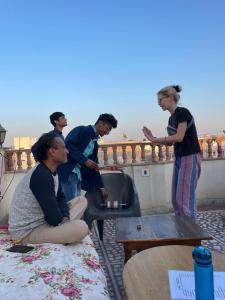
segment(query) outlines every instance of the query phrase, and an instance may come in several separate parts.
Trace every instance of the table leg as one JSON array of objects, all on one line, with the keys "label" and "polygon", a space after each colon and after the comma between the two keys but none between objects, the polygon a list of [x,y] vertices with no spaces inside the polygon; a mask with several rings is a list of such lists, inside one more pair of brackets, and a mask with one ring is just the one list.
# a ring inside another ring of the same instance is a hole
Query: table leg
[{"label": "table leg", "polygon": [[131,258],[132,254],[132,250],[130,249],[129,248],[125,243],[124,246],[124,251],[125,257],[124,261],[125,263]]}]

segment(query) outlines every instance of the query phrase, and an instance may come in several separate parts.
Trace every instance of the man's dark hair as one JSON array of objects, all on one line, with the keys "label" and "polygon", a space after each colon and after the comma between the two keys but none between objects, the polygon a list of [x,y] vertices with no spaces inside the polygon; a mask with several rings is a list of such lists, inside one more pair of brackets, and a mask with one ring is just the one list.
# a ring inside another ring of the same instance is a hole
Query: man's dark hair
[{"label": "man's dark hair", "polygon": [[95,124],[96,125],[99,121],[103,121],[102,122],[110,124],[113,128],[116,128],[117,126],[117,121],[113,115],[112,114],[104,113],[105,114],[101,114]]},{"label": "man's dark hair", "polygon": [[37,146],[36,150],[35,159],[40,162],[47,159],[48,158],[47,155],[50,148],[54,148],[54,143],[55,143],[54,139],[58,137],[56,134],[51,132],[52,133],[45,133],[41,136],[37,142]]},{"label": "man's dark hair", "polygon": [[60,117],[65,116],[62,112],[55,112],[51,114],[49,118],[50,118],[50,120],[51,124],[55,127],[56,126],[55,121],[57,121]]}]

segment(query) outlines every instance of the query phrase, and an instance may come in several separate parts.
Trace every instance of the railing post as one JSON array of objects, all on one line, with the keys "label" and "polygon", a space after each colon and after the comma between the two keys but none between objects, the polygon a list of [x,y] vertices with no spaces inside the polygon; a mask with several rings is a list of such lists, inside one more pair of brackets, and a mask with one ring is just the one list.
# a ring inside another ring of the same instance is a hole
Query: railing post
[{"label": "railing post", "polygon": [[199,139],[200,151],[200,155],[202,159],[203,157],[203,148],[204,140],[203,139]]},{"label": "railing post", "polygon": [[152,161],[155,162],[157,161],[156,156],[155,146],[156,147],[154,144],[151,144],[152,150]]},{"label": "railing post", "polygon": [[218,158],[221,158],[222,156],[222,148],[221,143],[217,143],[217,146]]},{"label": "railing post", "polygon": [[11,150],[5,150],[4,155],[5,167],[5,171],[12,171],[14,170],[13,163],[13,151]]},{"label": "railing post", "polygon": [[31,150],[27,150],[26,152],[27,158],[27,164],[29,170],[32,166],[31,155]]},{"label": "railing post", "polygon": [[20,150],[16,151],[17,159],[17,170],[20,171],[22,170],[22,159],[21,158],[22,152],[23,151]]},{"label": "railing post", "polygon": [[108,147],[106,146],[102,146],[103,156],[104,161],[104,165],[107,165],[108,163],[108,156],[107,151]]},{"label": "railing post", "polygon": [[170,160],[171,159],[170,150],[170,146],[166,145],[166,160]]},{"label": "railing post", "polygon": [[132,163],[135,163],[136,161],[136,144],[132,144],[131,146],[132,152]]},{"label": "railing post", "polygon": [[222,156],[222,144],[221,146],[223,139],[223,138],[218,137],[216,138],[217,146],[218,158],[221,158]]},{"label": "railing post", "polygon": [[126,145],[122,145],[122,153],[123,163],[126,164],[127,162],[127,156],[126,149]]},{"label": "railing post", "polygon": [[208,147],[208,158],[212,158],[212,139],[208,139],[207,141]]},{"label": "railing post", "polygon": [[145,161],[145,144],[142,143],[140,144],[141,148],[141,160],[144,161]]},{"label": "railing post", "polygon": [[117,148],[117,145],[116,145],[112,147],[113,149],[113,158],[114,164],[117,164],[118,162]]},{"label": "railing post", "polygon": [[163,153],[162,148],[164,147],[162,145],[158,145],[158,151],[159,161],[163,161]]}]

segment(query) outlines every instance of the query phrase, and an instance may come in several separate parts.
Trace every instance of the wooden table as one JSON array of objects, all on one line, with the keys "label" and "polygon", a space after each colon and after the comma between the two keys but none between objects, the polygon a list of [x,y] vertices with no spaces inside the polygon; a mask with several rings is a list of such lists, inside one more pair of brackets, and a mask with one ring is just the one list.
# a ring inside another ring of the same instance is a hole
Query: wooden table
[{"label": "wooden table", "polygon": [[213,238],[206,232],[202,230],[200,226],[187,217],[180,217],[170,214],[163,214],[159,215],[152,215],[140,217],[120,218],[116,219],[116,243],[123,243],[125,256],[125,263],[132,255],[132,250],[142,251],[142,250],[157,246],[172,245],[201,245],[201,240],[209,240]]},{"label": "wooden table", "polygon": [[[172,269],[177,270],[193,271],[193,261],[192,254],[193,246],[162,246],[160,247],[152,248],[141,252],[133,256],[125,265],[123,273],[123,281],[128,300],[156,300],[154,299],[165,300],[170,299],[170,292],[168,274],[168,270]],[[212,253],[214,271],[225,271],[225,255],[214,251]]]}]

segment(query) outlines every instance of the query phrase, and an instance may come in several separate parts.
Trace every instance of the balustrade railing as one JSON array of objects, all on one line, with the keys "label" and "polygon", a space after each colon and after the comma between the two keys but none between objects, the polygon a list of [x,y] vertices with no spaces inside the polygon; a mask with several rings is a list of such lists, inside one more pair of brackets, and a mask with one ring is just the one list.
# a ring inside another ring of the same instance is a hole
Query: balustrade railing
[{"label": "balustrade railing", "polygon": [[168,146],[160,145],[154,145],[149,142],[128,142],[124,143],[119,143],[99,144],[99,150],[98,154],[100,165],[107,165],[114,164],[123,165],[148,162],[153,162],[168,161],[172,159],[173,153],[173,148]]},{"label": "balustrade railing", "polygon": [[[99,150],[98,154],[100,166],[116,165],[123,166],[133,164],[158,163],[173,161],[173,147],[164,145],[156,145],[149,142],[137,142],[129,141],[131,142],[100,144],[99,146]],[[15,171],[18,172],[29,170],[35,163],[35,162],[30,149],[24,149],[14,150],[5,148],[4,150],[5,172]],[[218,159],[225,158],[225,145],[223,145],[225,141],[225,137],[216,137],[212,137],[203,139],[199,139],[201,150],[201,155],[202,159]]]},{"label": "balustrade railing", "polygon": [[30,149],[24,149],[16,150],[8,149],[4,149],[4,158],[5,172],[12,171],[18,171],[16,172],[26,171],[36,164],[32,154]]}]

